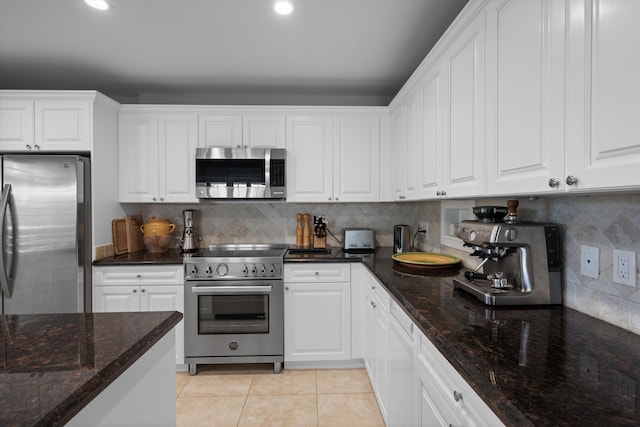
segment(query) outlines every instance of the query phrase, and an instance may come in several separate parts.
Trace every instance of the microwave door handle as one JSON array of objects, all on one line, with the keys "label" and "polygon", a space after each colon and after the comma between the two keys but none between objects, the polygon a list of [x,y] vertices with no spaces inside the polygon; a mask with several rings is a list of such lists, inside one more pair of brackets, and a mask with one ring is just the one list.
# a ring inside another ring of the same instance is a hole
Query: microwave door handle
[{"label": "microwave door handle", "polygon": [[192,292],[198,294],[239,294],[237,293],[246,294],[248,293],[253,294],[259,293],[260,294],[266,294],[271,293],[272,289],[272,285],[267,285],[263,286],[196,286],[192,288]]},{"label": "microwave door handle", "polygon": [[[12,192],[11,184],[5,184],[2,191],[0,211],[0,282],[5,298],[11,298],[12,279],[7,271],[7,267],[5,264],[4,254],[6,249],[5,246],[5,224],[7,209],[10,208],[11,190]],[[13,214],[10,219],[13,221]],[[14,230],[13,226],[11,230]]]}]

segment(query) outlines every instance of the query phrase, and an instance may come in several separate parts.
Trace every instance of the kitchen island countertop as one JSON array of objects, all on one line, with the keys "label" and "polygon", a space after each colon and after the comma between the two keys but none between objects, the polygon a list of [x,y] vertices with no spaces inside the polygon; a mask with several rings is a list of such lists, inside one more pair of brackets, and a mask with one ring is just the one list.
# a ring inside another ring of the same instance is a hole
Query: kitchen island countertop
[{"label": "kitchen island countertop", "polygon": [[183,318],[180,312],[134,312],[130,313],[81,313],[26,315],[2,315],[2,325],[0,329],[0,357],[3,363],[0,367],[0,426],[64,425],[161,339]]}]

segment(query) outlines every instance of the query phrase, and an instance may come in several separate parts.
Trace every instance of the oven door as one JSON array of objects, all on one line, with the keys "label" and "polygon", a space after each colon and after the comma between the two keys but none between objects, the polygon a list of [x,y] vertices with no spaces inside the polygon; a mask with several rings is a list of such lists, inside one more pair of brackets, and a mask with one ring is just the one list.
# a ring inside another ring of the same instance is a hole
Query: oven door
[{"label": "oven door", "polygon": [[255,281],[186,281],[185,286],[185,357],[199,358],[207,357],[265,356],[283,355],[284,315],[284,292],[282,280],[257,280]]}]

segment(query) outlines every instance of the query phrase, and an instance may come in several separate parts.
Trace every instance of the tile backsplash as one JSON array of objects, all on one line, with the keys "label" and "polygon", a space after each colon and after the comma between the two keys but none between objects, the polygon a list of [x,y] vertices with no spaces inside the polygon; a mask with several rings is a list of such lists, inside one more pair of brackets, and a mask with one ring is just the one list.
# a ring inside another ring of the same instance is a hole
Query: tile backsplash
[{"label": "tile backsplash", "polygon": [[[633,332],[640,335],[640,288],[615,284],[612,279],[613,249],[631,250],[640,255],[640,194],[623,194],[622,195],[562,196],[539,198],[520,198],[519,215],[522,220],[554,222],[563,226],[563,293],[565,305]],[[440,201],[427,202],[311,204],[261,202],[235,202],[203,203],[195,205],[141,205],[140,212],[145,220],[151,216],[170,218],[176,225],[173,244],[178,248],[183,228],[182,209],[192,208],[197,210],[195,225],[196,232],[202,237],[202,246],[217,243],[280,243],[295,244],[296,213],[327,216],[329,228],[341,241],[344,227],[362,227],[375,229],[377,246],[393,246],[393,224],[409,224],[413,235],[419,222],[428,222],[429,235],[417,235],[415,244],[424,250],[440,250],[462,256],[466,264],[471,266],[476,262],[463,252],[439,246],[440,236]],[[594,246],[600,248],[600,273],[597,280],[580,275],[580,245]],[[506,205],[506,199],[476,199],[478,205]],[[341,245],[329,236],[327,242],[331,247]]]}]

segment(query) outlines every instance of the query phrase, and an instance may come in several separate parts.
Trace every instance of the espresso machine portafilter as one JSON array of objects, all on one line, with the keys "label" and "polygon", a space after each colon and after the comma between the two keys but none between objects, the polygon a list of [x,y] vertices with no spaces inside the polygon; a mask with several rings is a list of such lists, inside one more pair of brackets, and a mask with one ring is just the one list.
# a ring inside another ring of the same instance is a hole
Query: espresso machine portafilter
[{"label": "espresso machine portafilter", "polygon": [[197,252],[199,250],[198,245],[198,240],[195,232],[194,231],[194,218],[196,210],[192,209],[187,209],[183,211],[184,226],[184,230],[183,235],[181,242],[181,248],[182,252],[187,253]]},{"label": "espresso machine portafilter", "polygon": [[480,258],[481,262],[474,271],[467,270],[453,280],[454,287],[467,291],[488,305],[523,305],[562,304],[559,226],[555,224],[518,222],[514,223],[471,221],[461,221],[456,235],[469,247],[473,249],[471,256]]}]

